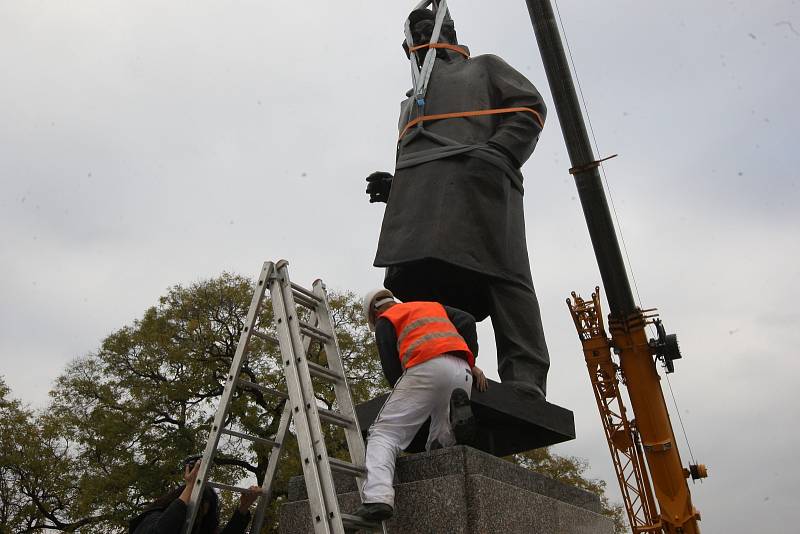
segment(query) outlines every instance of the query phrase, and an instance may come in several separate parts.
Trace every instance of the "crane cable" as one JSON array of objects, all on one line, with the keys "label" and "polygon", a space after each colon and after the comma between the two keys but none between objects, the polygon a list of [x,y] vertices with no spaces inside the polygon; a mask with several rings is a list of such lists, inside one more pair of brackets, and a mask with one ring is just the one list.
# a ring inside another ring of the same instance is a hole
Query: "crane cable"
[{"label": "crane cable", "polygon": [[[596,153],[600,154],[597,140],[590,116],[588,107],[580,81],[559,7],[558,0],[554,0],[558,21],[568,53],[571,66],[576,82]],[[623,233],[621,223],[615,205],[612,193],[602,161],[599,166],[603,177],[604,185],[610,201],[617,229],[624,251],[628,270],[632,278],[639,306],[642,310],[642,302],[635,274]],[[697,463],[694,457],[691,446],[671,384],[667,372],[665,374],[670,392],[693,465]],[[652,325],[649,325],[651,334],[655,335]]]}]

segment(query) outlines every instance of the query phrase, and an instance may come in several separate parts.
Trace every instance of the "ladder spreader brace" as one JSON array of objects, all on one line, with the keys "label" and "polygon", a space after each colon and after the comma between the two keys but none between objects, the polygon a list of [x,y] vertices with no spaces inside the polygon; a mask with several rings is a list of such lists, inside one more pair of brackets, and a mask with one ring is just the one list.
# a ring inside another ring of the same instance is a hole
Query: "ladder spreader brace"
[{"label": "ladder spreader brace", "polygon": [[[220,438],[224,434],[272,447],[250,533],[256,534],[260,532],[271,496],[281,450],[293,419],[315,534],[343,534],[357,530],[386,534],[385,524],[365,522],[359,516],[340,513],[332,471],[356,477],[360,493],[365,477],[365,449],[333,326],[325,287],[321,280],[314,281],[312,291],[293,284],[288,277],[288,262],[282,260],[277,263],[265,262],[258,279],[247,317],[215,416],[188,507],[183,534],[189,534],[193,527],[205,484],[221,490],[244,493],[248,489],[207,481],[209,469],[216,454]],[[266,439],[226,429],[224,425],[236,388],[253,389],[287,400],[274,439]],[[246,359],[251,335],[279,345],[288,395],[240,378],[241,369]],[[320,422],[332,424],[343,428],[350,456],[350,462],[329,458]],[[327,410],[317,405],[312,382],[312,376],[332,384],[339,411]],[[254,329],[264,304],[267,288],[270,292],[277,338]],[[328,367],[308,361],[307,354],[313,340],[324,345]],[[310,310],[309,322],[303,322],[297,312],[297,304]]]}]

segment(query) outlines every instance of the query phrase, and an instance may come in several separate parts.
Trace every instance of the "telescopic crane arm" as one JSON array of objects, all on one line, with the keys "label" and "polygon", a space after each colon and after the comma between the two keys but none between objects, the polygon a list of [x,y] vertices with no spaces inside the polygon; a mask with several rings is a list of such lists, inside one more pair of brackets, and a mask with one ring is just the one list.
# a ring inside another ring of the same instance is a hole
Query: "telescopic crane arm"
[{"label": "telescopic crane arm", "polygon": [[[686,479],[705,477],[705,467],[700,465],[683,468],[660,383],[655,358],[662,359],[669,373],[672,369],[672,361],[680,357],[674,335],[668,336],[652,310],[641,310],[636,306],[598,169],[600,163],[594,155],[550,0],[526,0],[569,155],[579,196],[610,308],[609,320],[610,340],[602,320],[598,287],[591,301],[585,301],[573,293],[574,302],[568,301],[583,346],[587,364],[631,524],[635,533],[652,532],[699,534],[699,512],[694,508]],[[627,387],[634,419],[628,419],[620,390],[618,375]],[[653,323],[660,334],[657,340],[648,340],[645,328]],[[612,351],[619,356],[619,366],[613,362]]]}]

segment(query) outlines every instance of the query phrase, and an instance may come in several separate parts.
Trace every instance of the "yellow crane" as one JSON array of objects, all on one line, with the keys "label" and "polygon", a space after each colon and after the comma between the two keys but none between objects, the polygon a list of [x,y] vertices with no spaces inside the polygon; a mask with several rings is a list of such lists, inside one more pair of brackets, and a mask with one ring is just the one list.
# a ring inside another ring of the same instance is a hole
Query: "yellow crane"
[{"label": "yellow crane", "polygon": [[[674,360],[681,358],[676,337],[668,334],[654,310],[641,310],[635,303],[598,169],[601,162],[593,152],[550,0],[526,0],[572,166],[570,172],[575,180],[610,309],[607,332],[601,308],[600,289],[596,289],[589,301],[574,294],[567,302],[580,337],[595,396],[632,530],[636,533],[698,534],[700,515],[693,505],[687,479],[697,480],[707,477],[706,467],[700,464],[683,467],[661,387],[657,364],[659,360],[668,372],[674,371]],[[626,389],[634,417],[629,416],[623,393]],[[647,327],[655,327],[656,337],[648,340]]]}]

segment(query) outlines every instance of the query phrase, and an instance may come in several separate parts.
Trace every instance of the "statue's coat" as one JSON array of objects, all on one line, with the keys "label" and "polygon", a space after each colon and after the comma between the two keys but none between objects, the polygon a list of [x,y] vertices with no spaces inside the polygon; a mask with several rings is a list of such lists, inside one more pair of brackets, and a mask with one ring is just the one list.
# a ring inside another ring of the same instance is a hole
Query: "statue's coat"
[{"label": "statue's coat", "polygon": [[[533,288],[525,235],[522,177],[518,169],[533,153],[542,127],[535,115],[527,112],[516,113],[425,122],[424,129],[431,134],[447,138],[447,147],[412,128],[398,145],[398,162],[382,225],[374,266],[388,267],[385,283],[399,298],[406,300],[421,286],[448,286],[459,280],[477,280],[488,275]],[[448,50],[445,58],[437,59],[426,96],[425,115],[515,107],[533,108],[544,120],[546,109],[539,93],[531,82],[497,56],[483,55],[468,59]],[[448,304],[461,307],[481,321],[488,313],[483,303],[468,297],[469,287],[463,287],[461,301]],[[416,103],[409,97],[401,105],[400,132],[416,113]],[[432,262],[440,268],[429,268]]]}]

